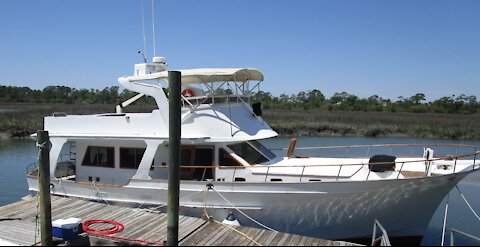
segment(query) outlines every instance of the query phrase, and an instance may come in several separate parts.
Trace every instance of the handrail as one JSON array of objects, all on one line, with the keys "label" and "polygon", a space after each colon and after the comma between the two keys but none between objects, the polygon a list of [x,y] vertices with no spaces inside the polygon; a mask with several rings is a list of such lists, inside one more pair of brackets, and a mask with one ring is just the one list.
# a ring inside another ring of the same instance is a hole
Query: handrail
[{"label": "handrail", "polygon": [[480,237],[475,236],[464,232],[454,228],[451,228],[450,231],[450,246],[454,246],[454,237],[455,237],[454,233],[457,233],[464,236],[477,241],[480,242]]},{"label": "handrail", "polygon": [[[387,162],[376,162],[365,164],[366,163],[334,164],[312,164],[307,166],[305,165],[261,165],[261,164],[253,166],[217,166],[213,165],[205,166],[190,165],[184,166],[179,166],[179,168],[224,168],[222,169],[229,168],[265,168],[269,169],[273,167],[290,168],[316,167],[337,166],[355,166],[374,165],[397,164],[402,164],[402,167],[406,163],[414,163],[425,162],[425,159],[420,159],[416,160],[403,161]],[[454,156],[447,156],[430,159],[428,161],[452,160],[455,160],[455,164],[457,159],[461,158],[479,155],[480,151],[476,151],[478,152],[465,154]],[[163,165],[159,166],[157,165],[152,167],[167,168],[169,165]],[[474,162],[473,165],[477,165]]]},{"label": "handrail", "polygon": [[[374,222],[372,238],[371,246],[374,246],[380,239],[380,246],[391,246],[387,231],[385,229],[376,218],[374,221]],[[382,234],[381,236],[377,238],[376,235],[377,231],[377,227],[381,230]]]},{"label": "handrail", "polygon": [[[340,166],[355,166],[374,165],[395,164],[416,163],[421,162],[425,162],[425,159],[418,159],[418,160],[387,162],[376,162],[367,164],[363,163],[338,164],[312,164],[307,166],[305,165],[263,165],[259,164],[250,166],[249,167],[245,166],[219,166],[211,165],[207,166],[197,165],[190,166],[190,165],[183,166],[179,166],[179,168],[238,168],[291,168],[314,167]],[[449,156],[433,158],[428,160],[429,161],[451,160],[455,160],[455,159],[479,155],[480,151],[476,151],[478,152],[472,153],[464,154],[456,156]],[[166,168],[169,166],[167,165],[156,165],[152,167]]]},{"label": "handrail", "polygon": [[[422,164],[427,161],[429,162],[443,160],[454,160],[453,174],[456,172],[457,162],[458,158],[466,157],[470,156],[474,156],[476,161],[476,155],[480,154],[480,151],[476,151],[475,153],[444,157],[429,159],[428,160],[424,159],[406,161],[390,162],[361,163],[349,164],[323,164],[301,165],[266,165],[244,166],[226,166],[204,165],[193,165],[179,166],[180,169],[206,169],[216,169],[216,168],[223,169],[234,169],[234,173],[232,179],[234,178],[237,168],[241,169],[252,168],[267,168],[267,172],[254,172],[254,174],[264,175],[265,177],[264,181],[266,182],[269,176],[276,175],[286,175],[284,174],[278,174],[270,172],[271,168],[301,168],[301,174],[291,174],[299,177],[300,183],[305,175],[305,169],[308,167],[331,167],[338,166],[339,168],[336,178],[336,181],[338,181],[340,177],[342,168],[345,166],[364,166],[369,165],[369,166],[389,164],[400,164],[400,169],[397,170],[398,173],[396,179],[399,179],[401,173],[405,164],[408,163],[418,163]],[[474,162],[472,165],[472,170],[480,169],[480,166]],[[371,169],[368,169],[368,173],[366,179],[367,181],[369,178],[371,173]],[[163,165],[161,166],[155,166],[153,167],[167,168],[167,165]],[[361,167],[353,174],[347,177],[351,177],[356,174],[357,174]],[[431,176],[427,172],[422,176]],[[312,176],[317,177],[320,175],[309,175]],[[329,177],[334,177],[326,175]]]},{"label": "handrail", "polygon": [[[327,146],[305,147],[297,147],[296,150],[306,150],[325,149],[346,148],[354,148],[375,147],[406,147],[413,146],[411,147],[426,146],[440,146],[438,147],[444,146],[461,147],[472,148],[476,150],[480,150],[480,146],[471,145],[467,144],[447,144],[443,143],[435,144],[427,143],[429,144],[376,144],[354,145],[347,145],[331,146]],[[272,150],[286,150],[289,148],[275,148],[273,149],[269,149]]]}]

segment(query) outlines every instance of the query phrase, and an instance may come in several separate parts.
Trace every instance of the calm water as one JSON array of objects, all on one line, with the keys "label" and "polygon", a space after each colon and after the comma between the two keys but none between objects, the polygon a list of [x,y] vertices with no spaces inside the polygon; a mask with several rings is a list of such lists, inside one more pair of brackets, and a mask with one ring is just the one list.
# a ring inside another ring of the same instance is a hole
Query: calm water
[{"label": "calm water", "polygon": [[[28,190],[25,175],[26,167],[36,160],[37,151],[33,140],[0,140],[0,206],[18,201],[24,196],[28,194]],[[459,143],[480,146],[480,141],[464,141],[432,140],[409,138],[374,138],[352,137],[313,137],[309,138],[298,138],[297,147],[308,146],[360,145],[362,144],[411,143]],[[480,237],[480,224],[461,198],[457,190],[455,189],[450,192],[449,208],[447,222],[448,228],[456,228]],[[480,213],[480,174],[476,174],[466,177],[459,185],[459,187],[474,209]],[[436,211],[429,226],[421,245],[440,245],[442,228],[443,217],[446,198]],[[290,140],[281,138],[262,141],[266,146],[273,149],[288,147]],[[479,243],[460,237],[455,237],[456,245],[478,245]],[[449,235],[447,234],[445,245],[449,245]],[[273,151],[278,154],[282,154],[286,151]]]}]

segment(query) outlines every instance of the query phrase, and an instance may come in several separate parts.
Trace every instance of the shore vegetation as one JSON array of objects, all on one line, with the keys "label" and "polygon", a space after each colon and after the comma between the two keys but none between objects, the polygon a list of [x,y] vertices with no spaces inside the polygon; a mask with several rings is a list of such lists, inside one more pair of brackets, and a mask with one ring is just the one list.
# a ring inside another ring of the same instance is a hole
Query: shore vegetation
[{"label": "shore vegetation", "polygon": [[[426,102],[424,93],[418,93],[410,97],[400,97],[395,101],[383,98],[376,95],[366,98],[361,98],[345,92],[335,94],[327,99],[320,90],[315,89],[310,91],[289,95],[272,96],[270,93],[261,91],[253,95],[252,102],[261,102],[265,119],[282,137],[305,136],[366,136],[370,137],[393,136],[453,139],[480,140],[480,131],[478,127],[480,119],[480,104],[475,96],[455,95],[443,97],[434,101]],[[50,115],[55,112],[64,112],[68,114],[92,114],[110,112],[115,111],[115,105],[132,97],[136,93],[126,90],[120,91],[118,86],[108,87],[102,90],[94,89],[78,89],[61,86],[50,86],[40,90],[33,90],[27,87],[0,86],[0,137],[25,137],[43,128],[43,117]],[[126,108],[126,112],[148,112],[156,108],[153,98],[144,97],[133,105]]]}]

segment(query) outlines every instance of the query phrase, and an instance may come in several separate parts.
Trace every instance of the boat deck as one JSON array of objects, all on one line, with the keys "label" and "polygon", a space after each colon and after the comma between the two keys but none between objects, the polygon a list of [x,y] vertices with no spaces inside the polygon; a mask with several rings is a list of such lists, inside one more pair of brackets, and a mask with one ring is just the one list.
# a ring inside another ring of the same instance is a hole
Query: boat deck
[{"label": "boat deck", "polygon": [[[277,233],[262,229],[243,227],[229,227],[217,222],[212,222],[199,218],[179,216],[179,246],[252,246],[256,245],[279,246],[359,246],[356,244],[347,242],[326,240],[284,233]],[[62,197],[52,195],[51,199],[52,211],[52,220],[63,219],[73,217],[85,220],[100,219],[106,219],[120,222],[126,227],[123,231],[114,235],[119,237],[145,240],[162,243],[166,242],[167,230],[167,214],[155,212],[150,210],[117,206],[83,200],[79,199]],[[0,207],[0,243],[23,245],[39,245],[40,240],[39,225],[36,225],[37,205],[37,198],[27,197],[21,201],[8,205]],[[88,245],[128,245],[140,243],[89,235],[82,232],[81,236]],[[80,244],[73,241],[69,244],[76,245]]]}]

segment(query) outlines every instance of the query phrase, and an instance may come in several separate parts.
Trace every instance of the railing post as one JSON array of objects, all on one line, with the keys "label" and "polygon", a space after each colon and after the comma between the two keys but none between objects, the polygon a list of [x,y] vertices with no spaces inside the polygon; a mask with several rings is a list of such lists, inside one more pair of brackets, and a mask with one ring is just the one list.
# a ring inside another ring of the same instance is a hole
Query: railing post
[{"label": "railing post", "polygon": [[339,171],[337,175],[336,181],[338,181],[341,170],[343,165],[340,165]]},{"label": "railing post", "polygon": [[300,182],[301,182],[303,177],[304,171],[306,166],[303,166],[302,173],[301,172]]},{"label": "railing post", "polygon": [[402,162],[400,170],[398,172],[397,179],[399,178],[399,174],[400,175],[403,168],[403,166],[405,162]]},{"label": "railing post", "polygon": [[270,167],[268,165],[267,169],[266,178],[265,176],[265,181],[266,183],[267,179]]},{"label": "railing post", "polygon": [[458,158],[455,158],[454,167],[453,174],[455,174],[457,162]]},{"label": "railing post", "polygon": [[472,168],[472,171],[475,170],[476,158],[477,154],[478,154],[476,150],[474,157]]},{"label": "railing post", "polygon": [[232,178],[232,182],[235,182],[235,178],[236,172],[237,167],[234,167],[234,170]]}]

